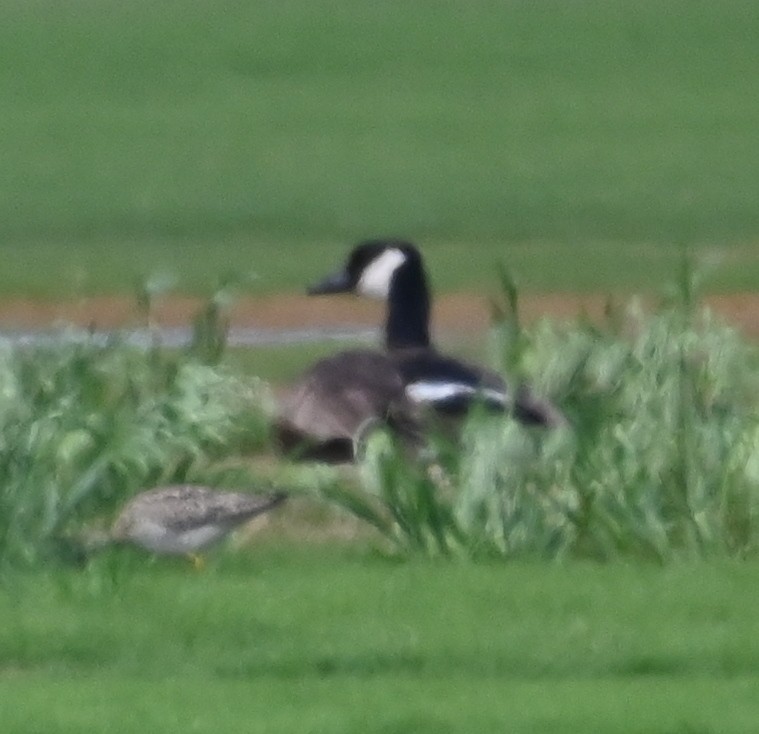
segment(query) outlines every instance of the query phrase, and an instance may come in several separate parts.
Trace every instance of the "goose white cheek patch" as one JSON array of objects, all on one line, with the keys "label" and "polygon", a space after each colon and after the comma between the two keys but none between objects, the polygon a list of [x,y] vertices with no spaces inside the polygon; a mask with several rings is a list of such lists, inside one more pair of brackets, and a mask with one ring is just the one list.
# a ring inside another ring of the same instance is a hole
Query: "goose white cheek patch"
[{"label": "goose white cheek patch", "polygon": [[412,402],[432,404],[438,402],[442,403],[457,398],[479,398],[484,401],[494,403],[506,408],[507,400],[506,396],[503,392],[490,388],[478,389],[466,383],[431,381],[422,380],[407,385],[405,389],[406,394]]},{"label": "goose white cheek patch", "polygon": [[358,293],[367,297],[384,300],[388,298],[392,276],[399,266],[405,261],[406,257],[402,251],[396,248],[392,248],[385,251],[365,268],[358,282],[356,289]]}]

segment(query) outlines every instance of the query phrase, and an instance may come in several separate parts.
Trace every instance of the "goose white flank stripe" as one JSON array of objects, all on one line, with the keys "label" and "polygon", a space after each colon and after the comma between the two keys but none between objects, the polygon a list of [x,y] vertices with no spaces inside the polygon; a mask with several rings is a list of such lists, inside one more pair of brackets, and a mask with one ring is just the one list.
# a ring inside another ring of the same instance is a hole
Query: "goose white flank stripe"
[{"label": "goose white flank stripe", "polygon": [[425,381],[419,381],[406,385],[405,392],[408,398],[416,403],[432,403],[445,401],[457,397],[474,397],[479,395],[484,400],[492,402],[505,407],[508,403],[505,393],[489,388],[477,388],[471,385],[464,383]]}]

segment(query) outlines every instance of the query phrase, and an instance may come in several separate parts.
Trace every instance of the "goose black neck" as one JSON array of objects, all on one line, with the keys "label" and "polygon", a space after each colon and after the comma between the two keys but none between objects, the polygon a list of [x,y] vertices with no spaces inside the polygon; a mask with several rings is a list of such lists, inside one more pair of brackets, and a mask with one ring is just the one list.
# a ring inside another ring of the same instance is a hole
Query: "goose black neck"
[{"label": "goose black neck", "polygon": [[428,347],[430,343],[429,328],[430,300],[425,273],[421,261],[415,258],[406,263],[397,270],[393,277],[388,296],[387,317],[385,328],[385,340],[387,349],[397,349],[413,347]]}]

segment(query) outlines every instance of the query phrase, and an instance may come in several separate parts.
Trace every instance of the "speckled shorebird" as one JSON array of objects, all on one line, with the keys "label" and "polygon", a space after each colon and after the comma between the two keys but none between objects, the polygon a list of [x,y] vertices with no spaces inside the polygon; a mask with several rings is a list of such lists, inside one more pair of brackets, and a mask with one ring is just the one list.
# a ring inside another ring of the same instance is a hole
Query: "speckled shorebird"
[{"label": "speckled shorebird", "polygon": [[188,556],[198,569],[204,564],[199,552],[220,541],[239,525],[281,504],[286,498],[286,494],[281,492],[259,495],[243,492],[223,491],[196,485],[177,485],[147,490],[133,497],[123,508],[113,524],[109,537],[111,543],[132,543],[156,554]]}]

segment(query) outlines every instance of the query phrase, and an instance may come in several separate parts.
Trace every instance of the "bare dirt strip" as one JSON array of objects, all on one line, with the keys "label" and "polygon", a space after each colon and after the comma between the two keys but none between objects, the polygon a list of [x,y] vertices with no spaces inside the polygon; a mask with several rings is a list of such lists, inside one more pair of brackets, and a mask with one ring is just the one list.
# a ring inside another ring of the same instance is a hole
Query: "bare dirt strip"
[{"label": "bare dirt strip", "polygon": [[[382,305],[351,297],[309,298],[299,294],[283,294],[259,297],[240,298],[229,312],[233,326],[273,329],[302,329],[335,326],[378,326],[382,320]],[[50,302],[21,298],[0,300],[0,330],[48,328],[60,324],[69,324],[106,329],[137,325],[139,318],[133,298],[116,296],[99,296],[68,302]],[[490,316],[487,294],[455,293],[442,295],[436,299],[433,317],[433,327],[436,332],[465,337],[480,334],[487,328]],[[570,320],[583,313],[592,318],[600,318],[608,296],[600,294],[548,293],[522,295],[520,305],[524,321],[529,324],[542,317],[558,320]],[[713,310],[753,339],[759,339],[759,292],[709,296],[704,300]],[[201,300],[188,297],[172,296],[158,300],[153,311],[154,322],[166,326],[187,325],[202,304]],[[628,300],[620,296],[619,304]]]}]

